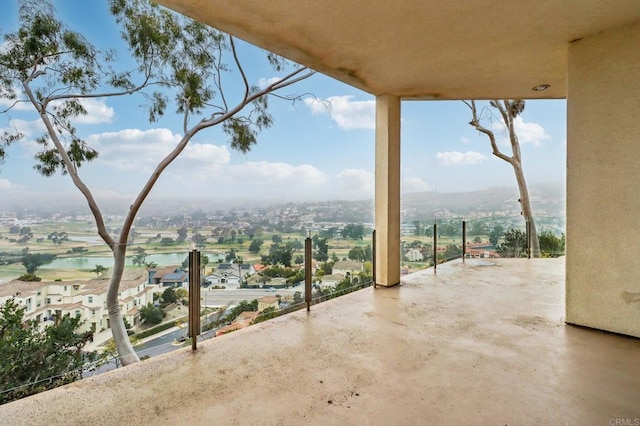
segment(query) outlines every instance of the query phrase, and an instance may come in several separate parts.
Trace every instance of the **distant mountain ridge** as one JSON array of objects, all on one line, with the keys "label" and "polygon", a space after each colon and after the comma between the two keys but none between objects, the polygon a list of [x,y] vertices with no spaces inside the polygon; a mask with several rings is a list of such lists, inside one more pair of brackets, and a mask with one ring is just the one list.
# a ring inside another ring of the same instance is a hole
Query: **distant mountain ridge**
[{"label": "distant mountain ridge", "polygon": [[[211,199],[193,199],[159,198],[147,200],[140,211],[139,217],[157,216],[159,212],[166,216],[189,214],[197,210],[208,212],[233,209],[240,211],[249,211],[257,209],[278,211],[292,206],[296,206],[306,212],[315,212],[316,216],[331,220],[350,222],[373,222],[374,199],[359,200],[289,201],[276,202],[267,200],[245,199],[231,199],[227,200],[211,197]],[[505,212],[519,212],[518,192],[516,187],[494,187],[489,189],[465,192],[440,192],[432,191],[405,193],[401,196],[401,208],[403,212],[403,220],[421,220],[447,216],[456,216],[469,217],[475,214],[485,214]],[[528,187],[535,216],[550,216],[563,217],[565,213],[565,188],[558,184],[535,184]],[[68,213],[90,215],[85,202],[79,199],[59,199],[55,202],[19,204],[3,209],[20,213],[64,214]],[[107,204],[103,212],[107,215],[123,214],[128,208],[128,203],[113,202]]]},{"label": "distant mountain ridge", "polygon": [[[467,215],[473,213],[484,213],[514,211],[520,211],[518,191],[516,187],[494,187],[483,190],[462,192],[441,193],[433,191],[406,193],[402,195],[402,208],[405,214],[412,212],[428,218],[436,216],[443,211],[447,211],[451,214],[458,215]],[[564,188],[559,185],[545,184],[529,185],[529,194],[535,215],[554,216],[565,216],[566,197]]]}]

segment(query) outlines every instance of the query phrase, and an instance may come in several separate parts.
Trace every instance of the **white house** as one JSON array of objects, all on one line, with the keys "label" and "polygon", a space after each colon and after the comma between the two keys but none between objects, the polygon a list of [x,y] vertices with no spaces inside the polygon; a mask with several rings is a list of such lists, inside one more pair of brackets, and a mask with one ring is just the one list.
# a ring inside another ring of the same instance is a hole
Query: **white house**
[{"label": "white house", "polygon": [[216,271],[205,277],[205,281],[210,285],[219,285],[227,287],[239,287],[242,282],[255,273],[254,265],[248,264],[227,263],[223,263],[218,266]]},{"label": "white house", "polygon": [[348,274],[352,275],[357,274],[363,271],[364,265],[362,262],[353,261],[350,260],[340,261],[335,262],[332,268],[332,274],[341,274],[346,276]]},{"label": "white house", "polygon": [[332,274],[323,276],[320,283],[320,287],[324,289],[325,288],[335,287],[344,279],[346,275],[341,273],[334,273]]},{"label": "white house", "polygon": [[425,258],[424,257],[421,251],[415,248],[412,248],[407,251],[405,255],[409,262],[416,262],[421,261]]}]

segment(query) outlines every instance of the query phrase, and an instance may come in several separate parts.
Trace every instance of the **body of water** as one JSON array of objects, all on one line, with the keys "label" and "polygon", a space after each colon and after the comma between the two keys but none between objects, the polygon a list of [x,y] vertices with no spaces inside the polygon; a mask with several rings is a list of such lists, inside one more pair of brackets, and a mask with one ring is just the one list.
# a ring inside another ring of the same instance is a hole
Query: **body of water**
[{"label": "body of water", "polygon": [[[57,258],[50,263],[42,266],[40,269],[94,269],[97,265],[101,265],[107,268],[113,268],[113,259],[110,255],[106,257],[79,257]],[[177,253],[151,254],[146,256],[146,261],[156,263],[159,267],[173,265],[180,265],[188,256],[188,252],[181,252]],[[208,256],[210,264],[216,263],[219,258],[224,260],[225,255],[217,253],[201,253]],[[133,266],[132,262],[134,255],[127,257],[125,266]]]}]

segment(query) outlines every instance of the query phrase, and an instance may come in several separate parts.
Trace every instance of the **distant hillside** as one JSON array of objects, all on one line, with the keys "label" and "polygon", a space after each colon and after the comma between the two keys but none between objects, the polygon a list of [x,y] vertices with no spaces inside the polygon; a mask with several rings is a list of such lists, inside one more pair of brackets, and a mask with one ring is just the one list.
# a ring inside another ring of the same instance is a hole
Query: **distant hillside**
[{"label": "distant hillside", "polygon": [[[147,200],[140,212],[139,217],[154,216],[175,216],[188,215],[198,210],[209,213],[234,209],[238,212],[260,211],[262,217],[268,212],[285,220],[289,214],[293,205],[300,214],[311,214],[315,221],[355,223],[373,223],[374,212],[373,199],[356,201],[336,200],[277,203],[247,199],[221,199],[212,197],[199,200],[159,198]],[[443,193],[430,191],[401,194],[402,221],[425,220],[448,217],[462,217],[471,218],[495,213],[500,216],[519,214],[518,193],[516,187],[495,187],[490,189],[468,192]],[[565,216],[565,191],[562,185],[532,185],[529,190],[535,217],[551,216],[561,218]],[[56,201],[39,205],[28,203],[23,206],[16,205],[13,211],[19,214],[73,214],[88,215],[89,211],[82,200],[60,199]],[[103,211],[106,215],[122,215],[128,208],[128,203],[113,200]]]},{"label": "distant hillside", "polygon": [[[449,215],[467,216],[472,214],[514,211],[519,213],[520,209],[518,200],[519,196],[517,188],[513,187],[495,187],[484,190],[468,192],[442,193],[430,191],[424,192],[406,193],[402,195],[402,208],[404,212],[404,220],[417,220],[433,218],[444,214]],[[553,216],[560,217],[565,215],[565,193],[563,187],[551,185],[532,185],[529,189],[532,206],[535,216]]]}]

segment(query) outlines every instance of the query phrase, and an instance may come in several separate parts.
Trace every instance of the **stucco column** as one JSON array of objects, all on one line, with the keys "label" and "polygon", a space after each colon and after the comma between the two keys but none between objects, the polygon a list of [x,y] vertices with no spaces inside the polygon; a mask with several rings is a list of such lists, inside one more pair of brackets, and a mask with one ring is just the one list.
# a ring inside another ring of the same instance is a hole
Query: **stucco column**
[{"label": "stucco column", "polygon": [[393,96],[384,95],[376,97],[375,196],[376,261],[376,284],[384,286],[391,286],[399,284],[400,278],[400,98]]},{"label": "stucco column", "polygon": [[640,21],[634,24],[620,27],[585,37],[569,45],[567,120],[567,231],[566,264],[566,322],[640,337],[640,77]]}]

